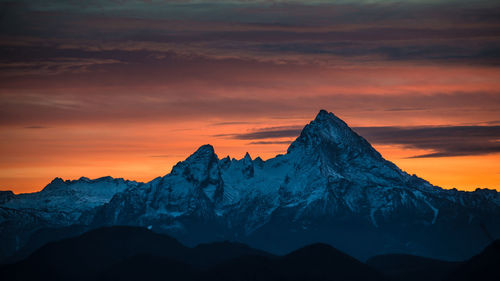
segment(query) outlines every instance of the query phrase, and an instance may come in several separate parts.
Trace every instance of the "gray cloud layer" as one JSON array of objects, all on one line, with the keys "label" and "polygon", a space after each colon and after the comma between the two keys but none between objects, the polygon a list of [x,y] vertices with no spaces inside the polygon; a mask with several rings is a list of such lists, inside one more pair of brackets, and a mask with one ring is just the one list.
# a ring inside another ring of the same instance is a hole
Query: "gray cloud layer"
[{"label": "gray cloud layer", "polygon": [[354,129],[375,144],[395,144],[413,148],[431,150],[435,152],[427,154],[414,156],[414,158],[440,157],[478,155],[496,153],[500,152],[500,126],[454,126],[440,127],[419,127],[415,128],[395,127],[359,127]]},{"label": "gray cloud layer", "polygon": [[[446,157],[455,156],[483,155],[500,152],[500,126],[431,126],[427,127],[358,127],[352,128],[374,145],[401,145],[408,148],[414,148],[435,151],[428,154],[414,156],[413,158]],[[253,132],[227,135],[220,135],[220,137],[226,137],[243,140],[254,140],[250,144],[277,144],[288,143],[291,141],[277,141],[268,139],[292,138],[298,136],[301,131],[300,127],[293,128],[289,127],[277,127],[258,130]],[[262,139],[266,141],[254,141]]]},{"label": "gray cloud layer", "polygon": [[[482,77],[459,92],[442,88],[416,89],[410,85],[400,92],[385,96],[379,92],[392,90],[394,80],[410,80],[421,75],[415,72],[398,79],[398,70],[380,77],[372,75],[387,64],[405,63],[411,71],[414,64],[471,66],[497,70],[500,63],[500,3],[496,1],[344,1],[333,4],[328,1],[217,1],[210,3],[203,1],[93,1],[84,3],[58,0],[45,1],[0,1],[0,126],[13,125],[27,127],[31,124],[46,124],[50,127],[65,124],[128,121],[170,121],[217,117],[223,119],[246,120],[232,124],[242,124],[260,117],[306,116],[322,107],[336,112],[359,116],[367,121],[367,116],[412,112],[427,117],[461,115],[486,121],[497,119],[500,102],[500,93],[493,87],[473,88],[473,83],[481,84]],[[437,151],[420,157],[480,154],[497,152],[496,127],[460,129],[433,128],[408,130],[395,127],[357,129],[375,144],[395,144]],[[280,128],[232,136],[259,144],[275,142],[267,139],[297,136],[299,128]],[[323,92],[309,95],[307,91],[316,86],[340,86],[339,92]],[[359,65],[375,67],[370,78],[365,71],[349,77]],[[453,85],[465,76],[448,72],[446,86]],[[352,95],[340,91],[363,84],[367,86],[361,93]],[[486,130],[480,137],[470,130]],[[435,143],[429,140],[434,133],[436,137]],[[323,74],[333,68],[335,73]],[[292,91],[304,92],[302,97]],[[490,75],[483,80],[495,80]],[[330,84],[319,85],[319,80]],[[318,69],[324,64],[330,68]]]},{"label": "gray cloud layer", "polygon": [[93,64],[102,63],[102,60],[135,61],[133,52],[145,52],[152,57],[170,52],[213,57],[228,56],[244,58],[250,57],[258,60],[296,55],[309,56],[322,56],[323,61],[332,56],[356,58],[360,60],[419,61],[432,61],[456,63],[496,65],[500,64],[499,21],[500,5],[497,1],[456,1],[408,2],[380,1],[376,3],[365,3],[358,1],[346,1],[339,3],[300,1],[268,3],[249,1],[221,2],[175,1],[156,3],[144,1],[92,1],[86,4],[70,3],[66,1],[1,1],[0,6],[1,59],[13,63],[44,63],[51,66],[56,58],[69,57],[91,60]]}]

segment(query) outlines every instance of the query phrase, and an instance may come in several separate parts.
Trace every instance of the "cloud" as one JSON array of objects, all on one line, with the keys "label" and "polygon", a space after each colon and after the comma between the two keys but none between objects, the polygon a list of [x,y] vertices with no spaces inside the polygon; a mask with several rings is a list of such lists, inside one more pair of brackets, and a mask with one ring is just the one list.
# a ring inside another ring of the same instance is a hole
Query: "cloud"
[{"label": "cloud", "polygon": [[27,126],[23,128],[28,129],[45,129],[50,127],[41,126],[37,125],[33,125],[31,126]]},{"label": "cloud", "polygon": [[500,126],[433,126],[429,127],[358,127],[353,129],[374,144],[397,145],[402,145],[403,147],[420,149],[434,151],[428,154],[418,155],[411,158],[449,157],[454,156],[482,155],[500,152]]},{"label": "cloud", "polygon": [[57,75],[65,73],[73,73],[78,74],[90,71],[90,68],[94,66],[106,64],[117,64],[122,62],[112,59],[79,58],[54,58],[50,60],[17,61],[5,62],[0,62],[0,75],[9,77],[12,76],[41,75]]},{"label": "cloud", "polygon": [[[258,127],[253,125],[256,121],[265,123],[275,118],[288,120],[294,118],[304,124],[312,119],[319,108],[325,108],[349,122],[358,121],[354,126],[361,124],[372,124],[374,119],[379,124],[421,124],[425,122],[436,124],[434,120],[442,120],[443,113],[451,120],[458,120],[462,122],[485,122],[496,119],[500,97],[497,93],[456,93],[427,95],[416,93],[404,95],[337,94],[314,96],[312,89],[308,97],[293,97],[303,91],[307,91],[307,85],[300,87],[296,83],[296,89],[282,89],[275,93],[276,87],[246,84],[238,85],[237,80],[233,79],[234,85],[226,84],[222,90],[213,91],[222,78],[200,84],[201,78],[197,75],[198,85],[187,80],[181,85],[172,84],[170,91],[160,91],[152,87],[110,87],[101,89],[97,87],[89,89],[85,87],[68,90],[48,87],[47,92],[35,88],[21,91],[13,87],[0,93],[0,125],[28,126],[39,123],[48,126],[103,123],[110,124],[121,124],[132,121],[137,122],[165,122],[197,120],[206,120],[210,125],[224,120],[236,122],[249,122],[238,126],[245,128]],[[249,135],[239,137],[251,140],[263,136],[277,135],[283,137],[288,137],[300,131],[300,127],[291,128],[287,127],[285,133],[279,128],[272,128],[265,132],[248,131]],[[217,93],[232,90],[232,97],[222,96]],[[76,85],[81,82],[65,79],[65,85]],[[249,92],[261,92],[252,97],[242,97]],[[428,108],[420,111],[406,110],[414,108]],[[398,107],[400,111],[385,111]],[[289,96],[285,99],[281,98],[283,93]],[[126,83],[133,78],[125,82],[117,79],[116,83],[121,82]],[[55,81],[51,85],[61,85]],[[115,82],[108,78],[107,83]],[[291,80],[298,81],[298,77]],[[232,73],[238,74],[237,70]]]},{"label": "cloud", "polygon": [[[500,152],[500,126],[437,126],[415,127],[397,127],[388,126],[384,127],[354,127],[353,129],[370,142],[375,145],[398,145],[408,148],[434,151],[427,154],[413,156],[412,158],[448,157],[459,156],[482,155]],[[296,126],[288,126],[286,127],[280,127],[266,128],[246,133],[218,135],[218,137],[222,137],[243,140],[263,140],[250,142],[250,144],[283,144],[290,143],[290,141],[275,141],[271,139],[290,138],[295,138],[300,134],[302,127]]]},{"label": "cloud", "polygon": [[294,137],[298,135],[303,127],[295,126],[286,126],[284,127],[276,127],[260,129],[252,132],[239,134],[225,135],[217,135],[235,139],[244,140],[249,140],[266,139],[275,138]]},{"label": "cloud", "polygon": [[293,142],[291,141],[252,141],[254,142],[250,142],[249,144],[254,145],[261,145],[278,144],[289,144]]},{"label": "cloud", "polygon": [[236,125],[242,125],[249,124],[253,124],[256,122],[239,121],[230,121],[226,122],[221,122],[213,123],[210,125],[215,126],[219,126]]},{"label": "cloud", "polygon": [[[41,5],[27,1],[22,5],[10,5],[1,38],[0,59],[9,61],[11,57],[40,56],[47,55],[42,48],[52,49],[48,59],[65,52],[89,58],[112,59],[121,54],[128,53],[121,58],[127,61],[134,60],[132,53],[147,53],[151,57],[161,58],[165,53],[173,53],[184,56],[199,56],[220,59],[236,58],[279,63],[325,64],[335,66],[342,59],[355,62],[391,61],[395,62],[406,61],[491,65],[500,65],[500,44],[498,38],[500,23],[497,16],[500,11],[500,4],[486,1],[464,4],[459,1],[445,1],[438,3],[396,3],[383,1],[379,3],[363,3],[350,1],[334,4],[319,1],[313,4],[297,1],[290,3],[280,2],[267,5],[253,1],[232,3],[218,2],[146,3],[126,1],[117,5],[111,1],[82,5],[57,2]],[[7,48],[21,45],[25,48]]]},{"label": "cloud", "polygon": [[[422,124],[420,115],[433,120],[468,118],[475,122],[497,119],[500,101],[497,67],[500,63],[499,18],[500,4],[486,1],[470,3],[455,1],[396,3],[384,1],[369,2],[345,1],[340,4],[298,1],[265,4],[252,1],[207,3],[203,1],[168,3],[124,1],[118,5],[112,1],[97,1],[83,5],[54,0],[42,3],[29,1],[9,6],[4,15],[0,38],[0,124],[23,126],[34,124],[117,122],[156,122],[200,119],[223,124],[250,125],[250,120],[300,117],[304,120],[319,108],[326,108],[365,124],[396,124],[387,120],[396,119],[413,124]],[[295,134],[293,129],[286,132],[251,132],[245,137],[249,140],[265,136]]]}]

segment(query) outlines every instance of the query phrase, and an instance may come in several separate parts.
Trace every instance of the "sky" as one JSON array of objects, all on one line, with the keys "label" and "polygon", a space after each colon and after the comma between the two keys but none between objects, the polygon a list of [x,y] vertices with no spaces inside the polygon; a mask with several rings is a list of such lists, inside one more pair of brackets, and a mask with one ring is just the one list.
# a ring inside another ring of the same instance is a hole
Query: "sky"
[{"label": "sky", "polygon": [[370,142],[385,157],[410,174],[415,174],[441,187],[473,190],[479,187],[500,190],[500,16],[500,3],[496,1],[351,1],[188,1],[120,1],[0,0],[0,190],[12,190],[17,193],[39,191],[55,177],[70,179],[110,176],[146,182],[170,172],[172,166],[186,158],[203,144],[212,143],[220,159],[227,155],[240,159],[248,151],[252,157],[267,159],[285,152],[289,144],[322,108],[334,113]]}]

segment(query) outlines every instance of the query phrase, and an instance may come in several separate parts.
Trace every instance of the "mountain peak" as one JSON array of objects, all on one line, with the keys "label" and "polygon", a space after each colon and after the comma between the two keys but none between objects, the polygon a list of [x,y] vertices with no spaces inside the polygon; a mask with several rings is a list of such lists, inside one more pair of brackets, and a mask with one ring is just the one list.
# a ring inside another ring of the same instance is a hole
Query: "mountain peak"
[{"label": "mountain peak", "polygon": [[50,183],[51,184],[63,184],[65,182],[62,178],[58,177],[54,178]]},{"label": "mountain peak", "polygon": [[214,154],[215,152],[213,146],[209,144],[204,144],[206,145],[203,145],[198,148],[193,155],[198,154]]},{"label": "mountain peak", "polygon": [[216,157],[215,151],[212,145],[208,144],[206,144],[201,146],[192,154],[184,161],[189,162],[197,162],[203,159],[210,159]]},{"label": "mountain peak", "polygon": [[92,180],[90,178],[82,176],[83,177],[79,177],[81,178],[76,181],[85,182],[91,182]]},{"label": "mountain peak", "polygon": [[346,123],[332,113],[322,109],[320,110],[315,119],[305,126],[300,135],[289,147],[288,152],[292,151],[298,147],[303,147],[307,148],[316,147],[321,144],[327,143],[344,144],[355,142],[355,140],[361,138],[352,131]]},{"label": "mountain peak", "polygon": [[246,153],[243,159],[247,160],[252,161],[252,159],[249,153],[250,152],[246,152]]},{"label": "mountain peak", "polygon": [[0,204],[3,204],[8,201],[14,198],[15,198],[15,194],[11,191],[9,190],[5,191],[1,191],[0,189]]},{"label": "mountain peak", "polygon": [[64,186],[66,186],[66,182],[61,178],[60,177],[56,177],[46,186],[41,190],[44,192],[45,192],[58,189]]},{"label": "mountain peak", "polygon": [[323,109],[321,109],[314,120],[310,123],[321,123],[326,122],[336,127],[338,127],[345,128],[349,126],[342,120],[334,114]]},{"label": "mountain peak", "polygon": [[315,119],[317,120],[319,119],[323,119],[328,118],[328,117],[330,114],[333,115],[333,113],[329,113],[329,112],[323,109],[321,109],[317,115]]},{"label": "mountain peak", "polygon": [[172,168],[171,174],[192,174],[192,178],[201,178],[206,177],[206,174],[212,167],[218,165],[216,164],[219,160],[218,157],[215,153],[213,146],[209,144],[205,144],[198,148],[193,154],[188,157],[185,161],[179,162]]}]

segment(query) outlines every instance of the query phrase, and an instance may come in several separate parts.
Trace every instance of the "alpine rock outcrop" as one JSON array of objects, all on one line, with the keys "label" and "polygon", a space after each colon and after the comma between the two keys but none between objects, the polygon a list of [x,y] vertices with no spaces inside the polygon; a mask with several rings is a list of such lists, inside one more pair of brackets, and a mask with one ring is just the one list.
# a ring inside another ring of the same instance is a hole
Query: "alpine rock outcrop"
[{"label": "alpine rock outcrop", "polygon": [[[243,159],[219,158],[211,145],[204,145],[185,160],[174,166],[169,174],[144,184],[119,180],[105,179],[106,187],[94,189],[88,184],[81,193],[67,187],[72,184],[59,181],[48,186],[56,198],[46,202],[41,192],[37,195],[24,195],[0,194],[1,236],[9,226],[9,220],[18,216],[7,212],[25,212],[29,208],[29,214],[44,220],[44,224],[31,220],[32,225],[23,229],[26,233],[45,225],[45,221],[55,224],[81,224],[91,228],[106,225],[131,225],[148,227],[158,232],[167,233],[188,244],[224,240],[234,240],[277,253],[284,253],[310,243],[322,242],[330,244],[356,257],[364,259],[377,254],[399,252],[448,259],[468,258],[500,235],[500,195],[495,190],[479,189],[473,192],[441,189],[414,175],[410,175],[382,157],[366,140],[350,129],[348,125],[331,113],[321,110],[314,120],[305,126],[299,137],[289,146],[287,153],[264,161],[258,157],[254,159],[247,153]],[[83,202],[75,205],[65,205],[65,198],[71,198],[69,202]],[[63,183],[62,188],[50,186]]]}]

